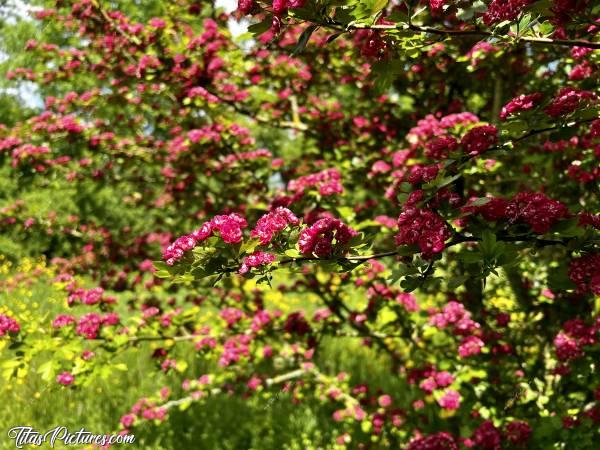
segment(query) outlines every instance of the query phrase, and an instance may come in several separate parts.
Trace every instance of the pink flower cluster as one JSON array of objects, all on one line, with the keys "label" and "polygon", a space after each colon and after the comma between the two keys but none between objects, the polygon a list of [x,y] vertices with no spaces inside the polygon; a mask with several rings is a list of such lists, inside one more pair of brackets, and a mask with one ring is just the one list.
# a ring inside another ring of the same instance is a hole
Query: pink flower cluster
[{"label": "pink flower cluster", "polygon": [[430,158],[434,160],[439,160],[447,158],[450,152],[454,151],[458,146],[458,142],[454,137],[450,136],[444,136],[435,139],[426,144],[425,155]]},{"label": "pink flower cluster", "polygon": [[427,378],[423,379],[419,385],[422,390],[428,394],[432,394],[434,390],[439,389],[445,388],[449,386],[453,383],[455,379],[453,375],[446,371],[437,372],[434,368],[433,370],[426,372]]},{"label": "pink flower cluster", "polygon": [[510,224],[521,223],[528,224],[535,233],[542,234],[548,232],[553,225],[561,219],[567,217],[569,213],[565,205],[559,201],[551,199],[541,192],[519,192],[513,199],[509,201],[499,198],[493,198],[488,202],[479,206],[466,206],[462,211],[481,214],[484,219],[489,221],[508,220]]},{"label": "pink flower cluster", "polygon": [[104,297],[104,291],[101,287],[98,287],[87,290],[81,288],[77,288],[72,291],[67,300],[69,305],[73,305],[75,303],[79,303],[87,305],[92,305],[100,303],[113,303],[117,300],[113,297]]},{"label": "pink flower cluster", "polygon": [[237,162],[242,161],[248,161],[255,160],[261,158],[272,158],[271,152],[265,149],[258,149],[258,150],[247,152],[230,154],[225,156],[220,164],[217,165],[218,169],[222,169],[223,167],[227,167],[232,165]]},{"label": "pink flower cluster", "polygon": [[436,327],[442,329],[453,325],[453,333],[459,335],[467,335],[472,333],[476,330],[480,328],[480,324],[471,319],[471,313],[465,309],[464,305],[456,301],[452,300],[447,303],[443,308],[441,312],[434,313],[430,318],[430,323]]},{"label": "pink flower cluster", "polygon": [[530,426],[527,422],[515,420],[506,425],[505,430],[505,438],[509,441],[514,445],[520,447],[525,447],[530,437],[532,430]]},{"label": "pink flower cluster", "polygon": [[[342,222],[341,220],[329,217],[325,217],[316,221],[314,224],[304,229],[300,234],[298,241],[298,245],[301,253],[306,256],[315,255],[321,258],[325,258],[330,256],[335,252],[343,252],[351,239],[358,234],[355,230]],[[335,246],[333,242],[335,239]]]},{"label": "pink flower cluster", "polygon": [[273,10],[274,14],[278,16],[285,12],[287,9],[300,8],[304,5],[305,0],[273,0],[272,5]]},{"label": "pink flower cluster", "polygon": [[154,403],[145,398],[142,398],[133,405],[129,413],[121,417],[120,422],[123,426],[127,428],[133,425],[138,419],[151,420],[157,420],[161,421],[165,419],[167,415],[167,409],[158,406]]},{"label": "pink flower cluster", "polygon": [[419,310],[416,297],[412,293],[398,292],[398,290],[381,283],[375,283],[367,290],[367,298],[370,300],[378,298],[382,298],[395,301],[399,304],[403,305],[406,310],[410,312],[415,312]]},{"label": "pink flower cluster", "polygon": [[433,11],[431,12],[436,14],[442,11],[443,6],[446,4],[446,0],[429,0],[430,9]]},{"label": "pink flower cluster", "polygon": [[525,6],[532,2],[530,0],[492,0],[483,16],[483,20],[486,25],[489,26],[505,21],[512,21],[516,19]]},{"label": "pink flower cluster", "polygon": [[56,379],[57,382],[65,386],[72,384],[75,378],[74,377],[70,372],[66,371],[57,376]]},{"label": "pink flower cluster", "polygon": [[248,15],[252,10],[254,8],[255,4],[254,0],[238,0],[238,11],[244,15]]},{"label": "pink flower cluster", "polygon": [[567,115],[577,110],[581,105],[597,99],[597,95],[590,91],[586,91],[571,87],[564,87],[559,91],[557,95],[553,100],[544,110],[546,114],[552,117],[559,117]]},{"label": "pink flower cluster", "polygon": [[418,164],[411,166],[407,179],[410,184],[414,185],[422,183],[427,183],[435,179],[439,171],[438,165],[433,165],[425,166]]},{"label": "pink flower cluster", "polygon": [[540,102],[543,97],[542,93],[537,92],[532,94],[522,95],[514,98],[509,102],[501,108],[500,117],[501,120],[506,120],[510,116],[514,115],[520,112],[529,110],[533,108]]},{"label": "pink flower cluster", "polygon": [[496,127],[492,125],[484,125],[473,128],[463,136],[461,143],[464,152],[472,156],[478,155],[489,149],[491,147],[497,142],[497,137],[498,131]]},{"label": "pink flower cluster", "polygon": [[486,420],[474,431],[471,439],[475,445],[487,450],[500,450],[502,439],[501,431],[493,425],[492,421]]},{"label": "pink flower cluster", "polygon": [[239,274],[244,274],[248,272],[252,268],[259,267],[259,266],[272,264],[276,259],[275,255],[268,253],[260,251],[255,251],[254,253],[244,258],[241,265],[239,270]]},{"label": "pink flower cluster", "polygon": [[435,254],[442,252],[445,247],[445,242],[451,235],[450,231],[442,218],[435,212],[425,209],[409,206],[405,206],[403,212],[399,215],[398,222],[399,231],[395,239],[397,245],[412,245],[417,244],[425,257],[430,257]]},{"label": "pink flower cluster", "polygon": [[303,312],[293,312],[288,315],[284,324],[284,330],[288,333],[303,336],[307,334],[311,331],[311,327],[305,318]]},{"label": "pink flower cluster", "polygon": [[526,192],[522,192],[517,194],[509,204],[507,208],[507,215],[510,221],[527,223],[535,233],[546,233],[558,221],[568,215],[568,211],[565,205],[558,201],[548,198],[544,193]]},{"label": "pink flower cluster", "polygon": [[596,295],[600,295],[600,254],[596,253],[590,253],[574,259],[570,262],[568,272],[569,277],[577,286],[577,292],[583,294],[590,292]]},{"label": "pink flower cluster", "polygon": [[479,354],[484,347],[484,343],[479,337],[475,336],[468,336],[463,338],[459,345],[458,352],[460,357],[463,358]]},{"label": "pink flower cluster", "polygon": [[303,176],[289,182],[287,187],[288,191],[298,194],[303,194],[308,189],[312,187],[318,188],[319,192],[322,196],[328,196],[336,194],[341,194],[343,191],[343,187],[341,183],[341,174],[337,169],[331,168],[320,172]]},{"label": "pink flower cluster", "polygon": [[455,410],[459,408],[461,401],[461,397],[460,393],[454,390],[449,389],[437,400],[438,404],[443,408],[449,410]]},{"label": "pink flower cluster", "polygon": [[[103,316],[96,313],[88,313],[81,317],[77,322],[76,329],[76,333],[88,339],[95,339],[99,334],[101,326],[109,326],[119,324],[119,316],[115,313],[108,313]],[[55,328],[60,328],[75,323],[75,319],[71,316],[65,315],[58,315],[51,325]]]},{"label": "pink flower cluster", "polygon": [[170,245],[163,251],[163,258],[168,265],[172,265],[183,257],[186,252],[193,249],[200,242],[202,242],[212,236],[215,231],[218,231],[222,240],[226,243],[230,244],[239,243],[242,239],[242,229],[247,226],[246,220],[240,215],[236,213],[226,215],[220,215],[216,216],[211,220],[203,224],[199,229],[188,235],[180,237]]},{"label": "pink flower cluster", "polygon": [[427,145],[431,140],[443,137],[448,137],[453,128],[459,127],[463,127],[480,122],[479,118],[473,114],[468,112],[450,114],[439,119],[432,115],[428,115],[424,118],[418,121],[416,126],[410,129],[407,135],[407,139],[413,149]]},{"label": "pink flower cluster", "polygon": [[52,327],[55,328],[61,328],[67,326],[76,322],[76,320],[73,316],[65,314],[58,314],[55,318],[52,323]]},{"label": "pink flower cluster", "polygon": [[249,356],[249,345],[252,340],[252,335],[238,335],[228,338],[223,345],[223,351],[218,362],[220,366],[228,366],[239,361],[242,356]]},{"label": "pink flower cluster", "polygon": [[0,314],[0,336],[4,336],[8,334],[17,334],[20,330],[20,325],[12,318],[4,314]]},{"label": "pink flower cluster", "polygon": [[592,345],[598,342],[597,334],[600,330],[600,321],[597,320],[595,324],[591,326],[587,326],[583,320],[579,319],[572,319],[564,323],[563,328],[554,339],[555,352],[559,360],[566,361],[575,359],[584,355],[584,346]]},{"label": "pink flower cluster", "polygon": [[250,236],[259,238],[261,245],[265,245],[271,242],[273,236],[286,228],[288,224],[294,225],[295,226],[299,224],[299,219],[288,209],[284,207],[277,207],[272,211],[261,217],[257,222],[256,226],[252,231]]},{"label": "pink flower cluster", "polygon": [[229,307],[221,310],[219,315],[222,319],[226,321],[227,325],[230,327],[234,325],[241,320],[244,316],[244,312],[238,308]]},{"label": "pink flower cluster", "polygon": [[581,227],[589,226],[595,228],[596,230],[600,230],[600,214],[594,214],[586,212],[580,212],[579,215],[579,221],[578,225]]}]

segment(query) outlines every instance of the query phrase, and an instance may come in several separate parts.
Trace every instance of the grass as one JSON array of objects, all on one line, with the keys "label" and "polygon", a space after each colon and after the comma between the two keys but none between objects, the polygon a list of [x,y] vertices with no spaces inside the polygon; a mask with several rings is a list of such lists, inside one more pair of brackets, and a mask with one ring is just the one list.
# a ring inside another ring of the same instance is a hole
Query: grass
[{"label": "grass", "polygon": [[[136,437],[135,449],[167,450],[187,448],[276,450],[285,449],[330,448],[336,437],[327,425],[335,409],[343,407],[341,403],[310,401],[293,402],[290,394],[279,391],[282,386],[272,386],[269,396],[264,391],[243,399],[238,395],[219,394],[192,405],[183,412],[173,408],[163,424],[146,423],[132,430]],[[0,439],[0,449],[13,449],[15,444],[5,433],[14,426],[30,426],[39,431],[46,431],[60,425],[74,432],[82,428],[97,434],[118,432],[120,419],[139,398],[155,395],[163,386],[172,387],[176,397],[183,378],[195,379],[207,371],[206,363],[199,357],[190,357],[190,347],[180,349],[180,357],[190,363],[185,373],[165,374],[157,370],[149,356],[151,344],[147,343],[117,356],[111,363],[123,362],[127,367],[127,371],[113,371],[109,378],[76,389],[64,388],[52,380],[46,384],[35,370],[42,361],[32,360],[30,372],[17,379],[12,379],[0,387],[0,400],[5,407],[0,409],[0,430],[5,430]],[[64,312],[66,293],[52,280],[56,273],[42,261],[25,261],[16,267],[0,259],[0,310],[16,315],[26,330],[39,327],[42,316],[45,324],[58,312]],[[368,382],[371,387],[380,388],[400,399],[407,387],[391,375],[387,358],[361,345],[358,338],[328,338],[314,361],[322,372],[330,374],[345,372],[351,376],[351,384]],[[293,305],[281,305],[283,299],[273,290],[268,300],[278,306],[295,309],[304,303],[308,310],[314,309],[310,299],[289,298]],[[58,445],[54,448],[73,448]]]}]

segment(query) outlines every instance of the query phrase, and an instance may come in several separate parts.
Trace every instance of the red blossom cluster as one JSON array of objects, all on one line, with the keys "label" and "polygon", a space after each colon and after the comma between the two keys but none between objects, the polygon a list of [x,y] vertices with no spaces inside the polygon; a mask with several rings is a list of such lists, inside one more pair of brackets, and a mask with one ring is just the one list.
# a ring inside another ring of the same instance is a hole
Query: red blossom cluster
[{"label": "red blossom cluster", "polygon": [[465,153],[471,156],[475,156],[480,154],[487,150],[495,144],[496,144],[497,140],[498,131],[496,127],[492,125],[485,125],[481,126],[475,127],[465,134],[461,140],[461,144]]},{"label": "red blossom cluster", "polygon": [[17,334],[20,330],[20,325],[12,318],[4,314],[0,314],[0,337],[9,334]]},{"label": "red blossom cluster", "polygon": [[252,268],[271,264],[276,260],[275,255],[268,253],[260,251],[256,251],[248,256],[244,258],[240,267],[239,272],[240,274],[244,274],[248,272]]},{"label": "red blossom cluster", "polygon": [[577,292],[583,294],[588,293],[592,293],[596,295],[600,295],[600,254],[596,253],[590,253],[574,259],[569,263],[568,276],[577,286]]},{"label": "red blossom cluster", "polygon": [[565,116],[577,110],[583,104],[588,103],[597,99],[597,95],[592,92],[571,87],[564,87],[559,91],[557,95],[553,100],[544,110],[545,113],[553,118]]},{"label": "red blossom cluster", "polygon": [[520,112],[526,111],[532,109],[539,104],[543,97],[542,93],[537,92],[530,94],[524,94],[514,98],[509,102],[503,106],[500,112],[500,120],[506,120],[510,116],[512,116]]},{"label": "red blossom cluster", "polygon": [[116,302],[116,299],[112,296],[104,296],[104,288],[98,287],[87,290],[82,288],[76,288],[70,284],[67,288],[69,290],[70,294],[67,300],[69,305],[77,303],[88,305],[92,305],[100,303],[108,304]]},{"label": "red blossom cluster", "polygon": [[459,357],[464,358],[479,354],[485,345],[484,341],[479,337],[475,335],[482,326],[471,318],[471,313],[459,302],[452,300],[447,303],[440,312],[432,311],[428,322],[436,327],[442,329],[452,325],[453,334],[465,336],[459,344],[458,351]]},{"label": "red blossom cluster", "polygon": [[485,220],[490,221],[506,220],[510,224],[524,223],[530,226],[533,232],[540,234],[548,232],[552,226],[560,220],[569,216],[568,208],[559,201],[551,199],[541,192],[520,192],[514,196],[513,200],[507,200],[500,198],[491,198],[487,203],[477,206],[472,206],[468,205],[463,208],[463,212],[472,212],[476,214],[480,214]]},{"label": "red blossom cluster", "polygon": [[598,333],[600,330],[600,321],[596,320],[592,326],[587,326],[584,320],[580,319],[573,319],[564,323],[563,328],[554,339],[555,352],[559,360],[563,361],[567,361],[578,358],[584,355],[584,347],[598,343]]},{"label": "red blossom cluster", "polygon": [[483,16],[483,20],[486,25],[489,26],[505,21],[512,21],[516,19],[524,8],[532,1],[530,0],[492,0]]},{"label": "red blossom cluster", "polygon": [[343,191],[343,187],[341,183],[341,174],[336,168],[331,168],[320,172],[303,176],[289,182],[287,187],[288,191],[298,195],[302,195],[307,190],[312,187],[316,187],[322,196],[328,196],[336,194],[341,194]]},{"label": "red blossom cluster", "polygon": [[458,450],[459,447],[454,438],[448,433],[444,432],[440,432],[435,434],[419,438],[412,441],[405,450]]},{"label": "red blossom cluster", "polygon": [[430,158],[434,160],[439,160],[447,158],[450,152],[454,151],[458,146],[458,142],[454,137],[450,136],[444,136],[433,140],[426,144],[425,155]]},{"label": "red blossom cluster", "polygon": [[52,327],[57,329],[69,326],[69,325],[76,324],[75,332],[87,339],[96,339],[100,332],[101,326],[111,326],[116,325],[121,321],[117,313],[107,313],[102,316],[102,315],[95,313],[84,314],[78,321],[72,316],[64,314],[58,314],[52,322]]},{"label": "red blossom cluster", "polygon": [[199,229],[188,235],[183,236],[179,238],[167,247],[163,252],[163,258],[168,265],[172,265],[183,257],[186,252],[195,248],[198,243],[204,241],[213,235],[215,231],[218,231],[221,238],[225,243],[232,244],[239,243],[242,239],[242,229],[247,227],[247,222],[242,216],[236,213],[226,215],[218,215],[209,221],[204,223]]},{"label": "red blossom cluster", "polygon": [[288,209],[284,207],[277,207],[272,211],[261,217],[257,222],[255,228],[251,231],[251,236],[255,238],[259,238],[261,245],[266,245],[271,242],[271,241],[276,234],[282,231],[289,225],[297,226],[299,223],[299,219]]},{"label": "red blossom cluster", "polygon": [[398,219],[398,225],[399,231],[395,239],[397,245],[418,245],[421,251],[425,257],[430,257],[438,253],[442,252],[445,247],[445,241],[450,238],[451,233],[443,219],[436,213],[430,210],[411,206],[405,206]]},{"label": "red blossom cluster", "polygon": [[325,258],[330,256],[335,253],[344,252],[346,247],[350,240],[358,234],[358,233],[340,220],[333,218],[327,217],[318,220],[310,226],[301,231],[298,241],[298,246],[302,254],[307,256],[314,255],[321,258]]}]

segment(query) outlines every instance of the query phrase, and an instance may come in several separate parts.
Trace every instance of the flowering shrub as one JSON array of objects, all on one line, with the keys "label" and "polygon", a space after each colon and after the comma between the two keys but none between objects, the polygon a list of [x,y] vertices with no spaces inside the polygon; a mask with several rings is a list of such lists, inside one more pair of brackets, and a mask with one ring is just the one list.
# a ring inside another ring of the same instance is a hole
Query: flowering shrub
[{"label": "flowering shrub", "polygon": [[[29,17],[5,23],[1,42],[12,55],[0,64],[8,113],[0,112],[0,241],[1,246],[0,369],[7,386],[45,386],[39,397],[85,395],[104,382],[127,379],[136,397],[110,411],[112,431],[139,435],[146,448],[160,448],[152,428],[165,429],[187,413],[203,437],[224,426],[211,401],[232,404],[241,427],[207,448],[387,448],[424,449],[595,448],[599,420],[600,246],[600,131],[598,9],[593,1],[546,1],[241,1],[228,13],[214,2],[123,2],[110,7],[94,0],[39,1]],[[248,432],[239,416],[261,419],[275,416],[293,428],[294,416],[278,414],[285,404],[304,417],[300,431],[263,438],[263,424]],[[24,86],[35,86],[40,104],[27,110],[11,95]],[[114,393],[129,390],[115,381]],[[248,33],[231,35],[242,26]]]}]

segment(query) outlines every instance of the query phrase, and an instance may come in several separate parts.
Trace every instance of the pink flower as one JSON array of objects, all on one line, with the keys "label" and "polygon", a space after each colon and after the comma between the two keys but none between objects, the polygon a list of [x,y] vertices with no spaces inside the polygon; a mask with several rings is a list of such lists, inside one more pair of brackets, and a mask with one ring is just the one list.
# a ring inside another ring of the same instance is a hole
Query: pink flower
[{"label": "pink flower", "polygon": [[458,351],[460,356],[464,358],[470,356],[479,354],[484,346],[484,342],[479,338],[475,336],[468,336],[461,341]]},{"label": "pink flower", "polygon": [[205,223],[197,230],[191,234],[180,237],[167,247],[163,252],[163,258],[168,265],[172,265],[183,257],[186,252],[193,249],[198,243],[203,241],[210,237],[217,230],[225,243],[232,244],[241,242],[242,238],[242,229],[247,226],[246,220],[239,214],[233,213],[228,215],[217,215],[210,221]]},{"label": "pink flower", "polygon": [[[325,258],[331,256],[334,251],[339,250],[344,251],[351,238],[357,235],[358,233],[338,219],[327,217],[317,221],[309,227],[304,229],[301,233],[298,241],[298,245],[301,253],[308,256],[313,254],[321,258]],[[335,248],[332,242],[335,238],[336,243]]]},{"label": "pink flower", "polygon": [[161,29],[166,27],[166,22],[162,19],[154,17],[149,20],[149,25],[154,28]]},{"label": "pink flower", "polygon": [[404,450],[458,450],[459,448],[456,442],[452,436],[445,432],[441,432],[416,439],[410,442],[410,444]]},{"label": "pink flower", "polygon": [[259,266],[272,264],[276,259],[275,255],[268,253],[260,251],[256,251],[248,256],[244,258],[241,266],[239,270],[239,274],[244,274],[248,272],[252,267],[259,267]]},{"label": "pink flower", "polygon": [[260,378],[253,376],[247,383],[247,385],[249,389],[254,391],[255,390],[260,386],[262,382],[261,382]]},{"label": "pink flower", "polygon": [[318,187],[320,195],[327,196],[344,192],[341,182],[341,173],[336,169],[327,169],[317,173],[304,176],[289,182],[287,187],[288,191],[295,193],[302,194],[311,187]]},{"label": "pink flower", "polygon": [[122,416],[120,420],[120,423],[126,428],[127,428],[133,425],[137,417],[133,414],[127,414],[123,416]]},{"label": "pink flower", "polygon": [[473,128],[462,137],[461,144],[465,153],[472,156],[478,155],[487,150],[497,142],[497,135],[498,131],[496,127],[492,125],[484,125]]},{"label": "pink flower", "polygon": [[494,0],[488,5],[488,9],[483,16],[483,20],[486,25],[489,26],[505,21],[512,21],[516,19],[522,11],[532,0]]},{"label": "pink flower", "polygon": [[450,410],[455,410],[459,408],[461,401],[461,395],[457,391],[451,390],[447,390],[442,397],[437,400],[439,405],[443,408]]},{"label": "pink flower", "polygon": [[67,386],[73,383],[74,379],[74,377],[70,372],[66,371],[56,376],[56,381],[60,384]]},{"label": "pink flower", "polygon": [[532,430],[528,423],[523,421],[514,420],[507,425],[505,433],[506,439],[515,445],[521,447],[525,447],[530,437]]},{"label": "pink flower", "polygon": [[96,313],[88,313],[80,318],[77,324],[76,329],[77,334],[81,335],[89,339],[95,339],[99,333],[100,327],[102,323],[102,318]]},{"label": "pink flower", "polygon": [[558,117],[567,115],[577,110],[582,103],[586,103],[598,98],[593,92],[570,87],[563,87],[558,93],[552,102],[544,110],[546,114],[552,117]]},{"label": "pink flower", "polygon": [[388,395],[383,395],[378,398],[378,402],[380,406],[385,408],[391,405],[392,403],[392,398]]},{"label": "pink flower", "polygon": [[491,421],[487,420],[482,423],[473,433],[472,438],[475,444],[485,449],[493,450],[500,449],[501,442],[502,438],[500,431],[495,427]]},{"label": "pink flower", "polygon": [[15,320],[8,316],[0,313],[0,336],[3,336],[7,334],[17,334],[20,330],[20,326]]},{"label": "pink flower", "polygon": [[271,242],[275,234],[279,233],[289,225],[293,225],[295,226],[299,224],[299,220],[289,209],[282,207],[277,207],[276,209],[261,217],[257,222],[255,229],[251,231],[251,236],[259,238],[261,245],[265,245]]},{"label": "pink flower", "polygon": [[227,322],[227,325],[231,327],[242,319],[244,315],[243,311],[236,308],[231,307],[223,309],[220,313],[220,317]]},{"label": "pink flower", "polygon": [[519,112],[529,110],[535,107],[540,101],[543,97],[543,93],[533,93],[526,95],[521,95],[514,98],[501,109],[500,116],[501,120],[506,120],[507,117],[514,115]]},{"label": "pink flower", "polygon": [[450,373],[446,371],[441,371],[443,372],[437,372],[435,375],[435,381],[438,386],[439,387],[443,388],[448,386],[454,382],[454,377]]},{"label": "pink flower", "polygon": [[249,14],[252,10],[254,8],[255,4],[254,0],[238,0],[238,9],[241,13],[245,15]]},{"label": "pink flower", "polygon": [[399,231],[396,237],[396,245],[406,244],[411,245],[417,244],[425,257],[429,257],[436,253],[440,253],[445,247],[445,242],[450,236],[450,232],[442,218],[435,212],[425,209],[417,208],[410,206],[405,206],[398,219],[398,225]]}]

